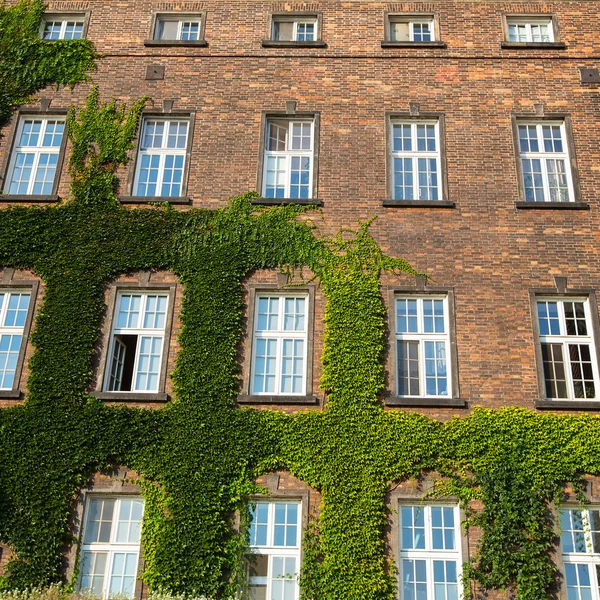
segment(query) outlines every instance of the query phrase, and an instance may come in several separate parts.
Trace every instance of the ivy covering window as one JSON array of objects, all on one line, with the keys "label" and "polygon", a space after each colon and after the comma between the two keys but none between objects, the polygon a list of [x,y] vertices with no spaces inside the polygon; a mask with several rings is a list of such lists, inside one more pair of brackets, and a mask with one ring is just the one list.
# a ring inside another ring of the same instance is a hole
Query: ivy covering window
[{"label": "ivy covering window", "polygon": [[199,15],[195,17],[191,16],[181,17],[177,15],[159,15],[156,20],[154,35],[155,40],[199,41],[201,39],[202,25],[202,17]]},{"label": "ivy covering window", "polygon": [[295,296],[257,295],[256,300],[253,340],[253,354],[251,384],[252,394],[306,395],[307,345],[307,316],[308,296]]},{"label": "ivy covering window", "polygon": [[252,509],[249,542],[251,554],[248,558],[250,596],[252,600],[296,600],[300,597],[297,577],[300,566],[300,546],[301,532],[300,528],[301,510],[301,503],[297,501],[274,501],[270,502],[257,502]]},{"label": "ivy covering window", "polygon": [[391,121],[391,127],[393,182],[393,194],[395,200],[439,200],[443,197],[441,184],[440,169],[440,161],[439,123],[435,121],[415,121],[409,122]]},{"label": "ivy covering window", "polygon": [[566,509],[560,510],[561,529],[561,545],[565,579],[563,583],[567,592],[566,596],[568,600],[600,600],[600,510],[596,508],[588,508],[586,509]]},{"label": "ivy covering window", "polygon": [[458,508],[454,506],[421,505],[401,505],[399,509],[400,515],[400,596],[402,600],[459,600],[459,581],[462,561],[460,551],[460,537]]},{"label": "ivy covering window", "polygon": [[396,312],[397,378],[397,395],[405,397],[445,397],[449,395],[452,388],[450,379],[448,301],[447,297],[397,297],[395,302]]},{"label": "ivy covering window", "polygon": [[317,19],[309,17],[300,17],[294,18],[282,16],[273,16],[272,33],[272,40],[277,41],[296,41],[301,42],[317,40]]},{"label": "ivy covering window", "polygon": [[300,120],[268,119],[266,130],[263,182],[262,195],[267,198],[303,198],[307,199],[312,197],[313,175],[313,152],[314,122],[310,120]]},{"label": "ivy covering window", "polygon": [[598,369],[592,325],[592,316],[588,299],[550,299],[537,299],[537,313],[546,396],[549,399],[595,399],[598,380]]},{"label": "ivy covering window", "polygon": [[551,18],[528,18],[528,19],[512,17],[507,17],[508,37],[509,42],[527,43],[554,42],[554,36]]},{"label": "ivy covering window", "polygon": [[0,389],[7,390],[13,389],[14,385],[19,356],[29,309],[30,297],[30,292],[16,291],[6,292],[0,290]]},{"label": "ivy covering window", "polygon": [[178,120],[147,118],[143,122],[134,188],[134,195],[141,196],[150,196],[173,197],[182,195],[184,171],[187,151],[189,120]]},{"label": "ivy covering window", "polygon": [[63,18],[56,17],[56,18],[49,17],[43,21],[43,27],[42,38],[47,41],[64,40],[74,40],[83,38],[84,22],[84,16],[79,17]]},{"label": "ivy covering window", "polygon": [[143,500],[139,498],[111,498],[88,498],[82,541],[80,563],[80,590],[90,591],[94,596],[106,598],[118,595],[133,598],[139,561],[141,524],[143,513]]},{"label": "ivy covering window", "polygon": [[156,293],[127,293],[123,292],[118,295],[105,377],[105,391],[158,392],[161,380],[161,369],[164,347],[168,302],[168,295]]},{"label": "ivy covering window", "polygon": [[15,195],[49,195],[53,193],[58,164],[65,126],[65,118],[47,118],[21,117],[11,158],[7,181],[7,193]]},{"label": "ivy covering window", "polygon": [[574,191],[567,147],[565,126],[564,122],[546,122],[542,123],[518,123],[518,139],[525,200],[535,202],[563,202],[574,201]]}]

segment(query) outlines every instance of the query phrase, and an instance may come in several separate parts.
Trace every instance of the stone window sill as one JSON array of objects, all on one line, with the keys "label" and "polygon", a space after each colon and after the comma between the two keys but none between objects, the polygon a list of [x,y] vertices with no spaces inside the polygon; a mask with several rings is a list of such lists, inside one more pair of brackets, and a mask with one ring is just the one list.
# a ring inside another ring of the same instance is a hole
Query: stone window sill
[{"label": "stone window sill", "polygon": [[552,400],[540,399],[535,402],[535,408],[539,410],[579,410],[600,411],[600,401],[572,400]]},{"label": "stone window sill", "polygon": [[516,209],[548,209],[571,210],[589,210],[589,204],[584,202],[546,202],[524,201],[520,201],[516,203]]},{"label": "stone window sill", "polygon": [[314,405],[318,404],[318,398],[313,395],[300,396],[292,395],[256,395],[242,394],[238,396],[237,401],[240,404],[265,404],[298,405]]},{"label": "stone window sill", "polygon": [[0,202],[46,202],[51,203],[58,202],[61,198],[57,195],[52,194],[48,195],[32,195],[2,194],[0,197]]},{"label": "stone window sill", "polygon": [[464,408],[467,404],[465,400],[458,398],[428,398],[424,397],[420,398],[411,398],[392,396],[384,399],[384,403],[388,406],[409,407],[447,407]]},{"label": "stone window sill", "polygon": [[568,46],[563,42],[509,42],[505,41],[500,44],[503,49],[564,49]]},{"label": "stone window sill", "polygon": [[326,48],[327,44],[321,40],[309,41],[291,41],[269,40],[262,40],[262,46],[268,48],[266,47],[277,48]]},{"label": "stone window sill", "polygon": [[144,41],[144,46],[149,47],[207,47],[209,43],[205,40],[162,40],[148,39]]},{"label": "stone window sill", "polygon": [[7,389],[3,389],[5,390],[0,390],[0,399],[19,399],[21,396],[21,390],[17,389],[13,389],[9,390]]},{"label": "stone window sill", "polygon": [[310,199],[292,198],[256,198],[251,201],[251,204],[256,205],[260,205],[273,206],[293,204],[305,205],[322,206],[322,201],[318,199],[308,198]]},{"label": "stone window sill", "polygon": [[173,204],[191,204],[191,198],[187,196],[121,196],[119,199],[122,204],[145,204],[159,202]]},{"label": "stone window sill", "polygon": [[455,208],[455,203],[451,201],[441,200],[406,200],[384,199],[382,202],[382,206],[386,207],[409,208]]},{"label": "stone window sill", "polygon": [[384,48],[446,48],[447,44],[441,41],[395,41],[385,40],[381,42],[381,47]]},{"label": "stone window sill", "polygon": [[97,391],[95,392],[90,392],[90,395],[100,400],[106,401],[123,402],[167,402],[170,396],[166,393],[160,393],[120,392],[101,392]]}]

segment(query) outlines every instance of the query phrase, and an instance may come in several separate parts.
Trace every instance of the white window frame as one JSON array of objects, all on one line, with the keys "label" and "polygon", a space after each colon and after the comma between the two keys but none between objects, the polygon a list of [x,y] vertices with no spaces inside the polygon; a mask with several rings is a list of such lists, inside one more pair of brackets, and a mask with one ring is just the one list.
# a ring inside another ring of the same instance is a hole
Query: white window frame
[{"label": "white window frame", "polygon": [[[60,14],[56,15],[49,14],[43,17],[40,28],[40,38],[49,42],[61,40],[65,40],[66,30],[68,23],[74,23],[82,26],[81,38],[70,38],[74,40],[81,39],[85,39],[86,35],[85,19],[85,15],[81,14],[75,15],[64,15]],[[61,22],[61,26],[58,40],[46,40],[44,34],[48,23],[56,23]]]},{"label": "white window frame", "polygon": [[[165,342],[167,335],[167,329],[169,325],[169,316],[171,297],[168,291],[156,290],[136,290],[120,289],[116,295],[110,341],[106,360],[102,391],[120,394],[151,394],[160,392],[163,380],[163,361],[165,350]],[[112,385],[112,369],[116,343],[122,344],[117,339],[117,335],[137,335],[136,351],[132,374],[130,390],[111,389]],[[157,375],[157,385],[155,389],[147,390],[135,390],[135,383],[138,373],[142,337],[160,338],[159,371]],[[143,322],[149,295],[165,297],[167,301],[165,312],[165,326],[161,328],[145,328],[139,327]],[[137,328],[117,328],[121,298],[125,295],[141,296]]]},{"label": "white window frame", "polygon": [[[395,294],[394,299],[395,352],[395,367],[396,395],[403,398],[453,398],[452,362],[450,336],[450,326],[449,303],[448,294],[415,295],[407,294]],[[425,342],[444,342],[446,350],[446,367],[447,393],[431,395],[426,393]],[[413,394],[401,395],[400,390],[398,341],[413,342],[418,342],[419,388],[420,393],[417,395]],[[444,333],[424,333],[424,318],[423,301],[443,300],[444,313]],[[417,301],[417,312],[418,332],[399,332],[397,310],[397,302],[404,300]]]},{"label": "white window frame", "polygon": [[[17,353],[17,360],[13,374],[13,382],[11,386],[3,386],[2,383],[5,373],[11,371],[7,369],[0,372],[0,390],[11,390],[16,388],[17,378],[19,374],[19,357],[25,341],[25,330],[28,324],[28,318],[31,313],[32,305],[31,306],[33,295],[31,289],[4,288],[0,288],[0,296],[4,296],[0,309],[0,339],[4,336],[22,336]],[[25,295],[29,296],[28,305],[23,326],[5,326],[10,297],[14,295]]]},{"label": "white window frame", "polygon": [[[284,500],[274,499],[272,500],[257,500],[251,504],[268,504],[267,539],[267,545],[254,545],[250,544],[250,554],[268,556],[268,574],[266,578],[267,589],[266,590],[266,598],[272,598],[272,589],[273,558],[277,557],[281,557],[285,558],[290,557],[296,558],[296,564],[298,568],[293,579],[296,583],[295,588],[295,596],[294,600],[299,600],[299,593],[298,576],[301,565],[301,540],[303,532],[302,529],[302,500]],[[279,504],[295,504],[297,507],[297,518],[296,529],[297,533],[295,546],[274,546],[274,539],[275,513],[275,507]],[[264,577],[258,577],[254,578],[249,577],[249,583],[252,584],[255,578],[255,584],[264,584]]]},{"label": "white window frame", "polygon": [[[545,17],[524,17],[506,16],[506,28],[507,41],[511,43],[550,43],[555,42],[555,35],[554,31],[553,20],[551,16]],[[525,24],[526,28],[526,41],[514,40],[510,40],[510,26],[512,25],[520,26]],[[533,38],[532,26],[539,26],[543,25],[547,26],[548,35],[549,39],[546,42],[536,41]]]},{"label": "white window frame", "polygon": [[[519,158],[521,174],[521,180],[523,187],[523,200],[527,202],[542,202],[539,200],[526,200],[525,172],[523,166],[523,160],[539,160],[541,165],[543,184],[543,188],[544,202],[567,202],[562,200],[551,200],[550,187],[548,171],[547,160],[563,160],[565,165],[565,173],[567,181],[568,195],[568,202],[573,202],[575,201],[575,195],[566,126],[564,120],[556,121],[547,120],[541,121],[527,121],[519,119],[517,122],[517,139],[516,141],[519,154]],[[546,152],[544,149],[543,126],[559,126],[563,148],[563,152]],[[539,151],[540,152],[521,152],[519,130],[520,126],[535,126]]]},{"label": "white window frame", "polygon": [[[403,584],[404,580],[403,565],[403,560],[419,560],[426,561],[427,577],[427,598],[434,598],[433,562],[437,560],[456,561],[457,569],[457,584],[459,599],[462,598],[462,557],[460,519],[460,511],[458,506],[453,504],[420,504],[416,502],[400,501],[398,508],[398,514],[399,582],[399,598],[403,600]],[[402,520],[401,509],[408,506],[412,507],[419,506],[420,510],[424,510],[425,532],[425,549],[402,549]],[[432,549],[432,518],[431,511],[432,507],[443,508],[452,508],[454,515],[454,528],[455,550]]]},{"label": "white window frame", "polygon": [[[11,194],[10,188],[13,181],[14,172],[17,167],[17,156],[19,153],[26,154],[33,154],[34,158],[32,166],[26,168],[31,168],[31,176],[25,193],[17,192],[12,195],[40,195],[40,194],[34,194],[34,188],[41,155],[45,154],[57,156],[57,162],[52,183],[52,188],[49,193],[43,193],[41,195],[46,196],[54,193],[61,169],[61,154],[64,147],[66,135],[66,117],[59,115],[38,116],[34,115],[21,115],[19,121],[15,136],[10,158],[9,167],[7,172],[5,193],[9,195]],[[42,124],[38,136],[38,144],[34,146],[20,146],[24,126],[26,122],[34,122],[40,120]],[[57,146],[43,146],[42,144],[49,122],[59,123],[60,122],[64,124],[63,132],[61,135],[61,143]]]},{"label": "white window frame", "polygon": [[[191,122],[189,118],[176,117],[168,118],[153,116],[148,116],[143,118],[140,130],[138,153],[136,159],[135,175],[132,192],[134,196],[140,196],[138,189],[140,182],[140,178],[142,167],[142,161],[144,156],[160,156],[159,160],[158,175],[156,185],[156,196],[146,194],[140,197],[160,197],[169,198],[178,196],[163,196],[161,192],[164,181],[166,161],[167,156],[183,156],[182,176],[179,197],[183,195],[186,187],[185,182],[187,166],[187,156],[191,132]],[[143,147],[146,125],[151,122],[161,122],[165,124],[162,142],[162,146],[159,148],[152,147],[148,148]],[[184,148],[168,148],[168,130],[169,124],[174,122],[187,124],[186,144]]]},{"label": "white window frame", "polygon": [[600,552],[594,552],[591,534],[591,529],[589,515],[589,510],[600,510],[599,506],[588,506],[584,509],[565,506],[560,508],[560,512],[567,511],[578,511],[582,513],[583,529],[586,548],[586,552],[565,552],[561,534],[561,550],[563,565],[563,586],[566,598],[567,577],[565,565],[569,564],[578,565],[586,565],[591,585],[591,596],[592,600],[600,600],[600,591],[596,576],[595,567],[600,565]]},{"label": "white window frame", "polygon": [[[202,41],[203,29],[203,19],[202,15],[192,16],[188,15],[184,16],[160,14],[156,17],[153,35],[153,39],[166,42],[171,41],[191,42]],[[178,22],[177,34],[177,38],[163,38],[157,37],[159,31],[160,23],[167,22]],[[188,23],[197,24],[198,26],[198,36],[196,40],[182,40],[182,33],[183,25]]]},{"label": "white window frame", "polygon": [[[541,369],[546,400],[574,401],[596,400],[600,395],[600,378],[594,331],[594,324],[589,297],[581,296],[568,296],[564,297],[548,296],[536,296],[535,300],[537,325],[538,329]],[[543,361],[541,350],[542,344],[558,344],[562,346],[563,361],[568,398],[551,398],[547,394]],[[576,398],[575,394],[569,349],[569,344],[576,344],[581,345],[589,345],[595,391],[595,398]],[[584,306],[587,336],[576,335],[566,335],[566,319],[564,309],[564,302],[581,302]],[[560,335],[542,335],[539,327],[538,304],[544,302],[557,303],[560,331]]]},{"label": "white window frame", "polygon": [[[309,293],[292,293],[288,294],[264,292],[257,292],[255,296],[251,367],[249,388],[251,395],[264,396],[305,396],[307,392],[308,353],[308,333],[309,323],[310,297]],[[298,393],[281,391],[282,376],[283,340],[304,340],[302,391]],[[257,352],[257,342],[262,339],[275,339],[277,344],[275,380],[275,392],[259,392],[255,390],[254,381]],[[304,299],[305,303],[304,326],[304,331],[283,330],[283,323],[286,299]],[[258,331],[259,308],[259,301],[264,298],[278,298],[279,302],[278,311],[278,316],[279,329]]]},{"label": "white window frame", "polygon": [[[139,564],[141,544],[141,526],[140,529],[140,541],[136,544],[128,542],[123,544],[116,541],[118,517],[122,501],[141,500],[143,505],[140,526],[143,521],[144,508],[144,502],[142,498],[138,496],[121,495],[89,494],[86,499],[84,519],[84,526],[82,530],[80,558],[78,559],[82,562],[84,553],[107,553],[107,559],[102,598],[109,598],[112,566],[115,554],[120,553],[136,554],[137,558],[136,563],[136,581],[138,580],[137,576],[139,569]],[[111,529],[110,540],[107,544],[102,542],[85,543],[86,532],[91,514],[91,508],[92,502],[99,500],[115,500]],[[82,583],[82,573],[80,570],[77,588],[83,592]],[[134,584],[134,596],[135,594],[135,582]]]},{"label": "white window frame", "polygon": [[[265,124],[264,141],[264,155],[262,179],[262,195],[266,198],[267,188],[267,183],[268,161],[269,157],[282,158],[285,160],[285,170],[286,177],[284,199],[291,199],[291,178],[292,170],[291,168],[292,158],[310,158],[310,167],[307,199],[313,198],[313,185],[315,165],[315,123],[314,119],[300,118],[268,117]],[[286,122],[288,127],[287,140],[287,146],[286,150],[269,150],[269,138],[270,128],[273,122]],[[294,124],[306,124],[310,124],[311,147],[310,150],[296,149],[291,149],[292,137],[292,133]],[[305,199],[300,197],[293,197],[293,199]]]},{"label": "white window frame", "polygon": [[[289,17],[282,15],[277,15],[272,17],[271,40],[275,41],[312,42],[318,41],[319,36],[318,25],[318,19],[315,17]],[[281,40],[275,37],[276,33],[276,24],[293,22],[293,40]],[[312,40],[298,40],[298,29],[299,25],[314,25],[314,35]]]},{"label": "white window frame", "polygon": [[[406,16],[400,15],[388,15],[388,30],[387,32],[389,41],[402,43],[403,42],[426,43],[437,41],[435,27],[435,18],[430,15],[425,15],[421,16],[415,15]],[[396,40],[393,36],[393,25],[399,23],[407,23],[409,26],[409,40]],[[414,25],[428,25],[431,39],[429,40],[419,40],[415,41],[414,36]]]},{"label": "white window frame", "polygon": [[[442,152],[440,142],[440,130],[439,119],[411,119],[392,118],[390,121],[390,139],[392,190],[392,196],[394,200],[404,200],[408,202],[428,201],[435,202],[444,200],[444,192],[442,172]],[[421,187],[419,183],[419,172],[418,159],[436,159],[437,191],[438,198],[434,200],[425,198],[421,198]],[[395,183],[395,178],[396,174],[395,163],[395,158],[402,159],[410,159],[412,162],[413,198],[407,200],[400,198],[396,198]],[[421,151],[417,150],[417,135],[418,127],[424,125],[434,125],[436,151]],[[398,125],[411,126],[411,146],[412,150],[408,151],[402,150],[394,150],[394,126]]]}]

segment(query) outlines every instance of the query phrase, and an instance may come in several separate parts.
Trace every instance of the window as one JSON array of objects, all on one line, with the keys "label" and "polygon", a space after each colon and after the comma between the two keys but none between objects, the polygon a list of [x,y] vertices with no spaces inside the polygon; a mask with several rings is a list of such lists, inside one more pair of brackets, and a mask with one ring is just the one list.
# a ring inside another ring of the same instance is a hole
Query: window
[{"label": "window", "polygon": [[507,17],[507,25],[508,41],[512,43],[545,43],[554,42],[554,36],[552,18],[548,17],[540,18],[529,18]]},{"label": "window", "polygon": [[567,589],[566,597],[570,600],[600,600],[600,508],[587,508],[585,509],[560,509],[561,529],[561,544],[565,578],[564,583]]},{"label": "window", "polygon": [[276,41],[311,42],[318,40],[317,17],[307,16],[303,17],[279,16],[273,16],[272,25],[271,40]]},{"label": "window", "polygon": [[251,394],[306,395],[307,363],[307,323],[308,295],[287,295],[261,294],[256,296],[254,321],[251,384]]},{"label": "window", "polygon": [[416,121],[403,121],[391,120],[391,156],[393,177],[392,186],[393,200],[441,200],[443,196],[442,184],[440,175],[441,163],[439,121],[420,120]]},{"label": "window", "polygon": [[262,189],[263,198],[274,198],[309,199],[313,194],[314,132],[315,125],[314,120],[280,119],[271,117],[266,124],[264,166]]},{"label": "window", "polygon": [[531,123],[517,122],[519,154],[525,201],[538,202],[565,202],[574,201],[575,197],[567,145],[567,137],[564,122],[554,122],[546,121],[539,123]]},{"label": "window", "polygon": [[192,15],[166,14],[164,15],[157,15],[155,25],[153,38],[156,40],[166,40],[187,42],[200,41],[204,38],[203,27],[203,14]]},{"label": "window", "polygon": [[455,506],[421,505],[403,505],[399,506],[400,518],[400,596],[402,600],[427,599],[458,600],[462,558],[460,551],[459,519],[458,508]]},{"label": "window", "polygon": [[25,333],[25,328],[28,320],[31,291],[0,291],[0,390],[10,390],[15,388],[19,357]]},{"label": "window", "polygon": [[273,501],[269,502],[258,502],[252,507],[249,540],[251,554],[248,558],[248,566],[250,599],[254,600],[297,600],[299,596],[297,577],[300,565],[300,535],[301,503],[297,501]]},{"label": "window", "polygon": [[7,179],[7,193],[15,195],[49,195],[53,193],[55,188],[57,169],[63,143],[65,124],[65,119],[61,117],[46,118],[26,116],[20,119],[10,162]]},{"label": "window", "polygon": [[595,399],[598,379],[598,369],[593,332],[591,308],[588,298],[548,299],[538,298],[536,303],[546,399]]},{"label": "window", "polygon": [[148,392],[149,393],[158,392],[162,382],[163,358],[165,351],[165,332],[168,316],[169,295],[165,293],[151,292],[144,293],[120,292],[117,297],[117,301],[104,379],[104,391]]},{"label": "window", "polygon": [[45,40],[49,41],[64,40],[74,40],[84,38],[85,15],[75,15],[67,17],[49,15],[42,20],[42,30],[41,37]]},{"label": "window", "polygon": [[141,498],[120,498],[116,497],[96,498],[89,497],[86,507],[86,515],[82,540],[80,564],[80,589],[90,591],[94,596],[106,598],[117,595],[133,598],[139,561],[141,524],[144,506]]},{"label": "window", "polygon": [[451,373],[449,351],[450,347],[449,338],[448,296],[429,296],[423,297],[407,296],[395,298],[397,391],[398,396],[409,397],[449,397],[452,393]]},{"label": "window", "polygon": [[188,142],[190,120],[176,119],[165,119],[150,117],[143,120],[134,186],[134,196],[143,196],[176,197],[183,195],[184,184],[183,182]]},{"label": "window", "polygon": [[389,15],[388,20],[388,40],[394,42],[431,42],[436,40],[434,24],[434,17],[426,15]]}]

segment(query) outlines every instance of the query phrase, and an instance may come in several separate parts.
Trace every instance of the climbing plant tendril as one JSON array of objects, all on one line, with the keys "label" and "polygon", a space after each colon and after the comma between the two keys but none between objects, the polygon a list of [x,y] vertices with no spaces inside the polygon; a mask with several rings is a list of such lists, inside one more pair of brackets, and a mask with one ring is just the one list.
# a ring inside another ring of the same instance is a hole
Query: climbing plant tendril
[{"label": "climbing plant tendril", "polygon": [[[552,511],[568,482],[580,489],[582,473],[600,474],[600,422],[597,417],[542,415],[523,409],[475,410],[471,415],[441,423],[417,414],[383,409],[386,310],[380,290],[381,272],[414,274],[407,262],[384,255],[370,235],[368,222],[328,240],[315,229],[306,208],[295,206],[259,209],[251,205],[252,194],[234,198],[226,209],[177,211],[162,206],[128,210],[118,204],[116,169],[126,163],[144,99],[127,111],[114,103],[102,105],[94,88],[84,109],[70,112],[72,197],[59,206],[9,208],[0,211],[0,266],[31,269],[45,281],[44,303],[36,315],[26,403],[0,411],[0,539],[12,552],[0,589],[22,589],[61,581],[61,549],[70,541],[69,522],[74,497],[95,471],[118,463],[142,476],[146,508],[143,527],[145,579],[151,588],[223,598],[234,593],[243,574],[240,558],[247,545],[232,525],[236,510],[244,517],[256,475],[284,468],[322,494],[322,507],[305,536],[301,581],[303,598],[319,600],[390,600],[397,595],[394,566],[384,543],[387,520],[386,492],[393,483],[434,470],[444,477],[434,494],[456,496],[468,508],[472,500],[482,502],[483,510],[467,512],[469,525],[483,530],[478,554],[464,569],[466,598],[476,589],[509,588],[522,600],[549,599],[557,574],[551,558],[556,542]],[[236,408],[240,372],[235,356],[242,336],[243,282],[255,269],[309,267],[326,296],[322,386],[327,396],[325,410],[289,413]],[[183,284],[182,327],[174,377],[174,400],[158,411],[105,405],[87,394],[108,284],[123,273],[149,269],[173,271]],[[0,11],[2,77],[26,64],[28,72],[46,72],[14,89],[2,88],[1,115],[48,82],[76,83],[91,66],[94,51],[86,44],[46,45],[35,38],[42,6],[32,0]],[[31,56],[7,48],[5,32],[17,28]],[[53,53],[58,72],[46,71],[47,53]]]}]

